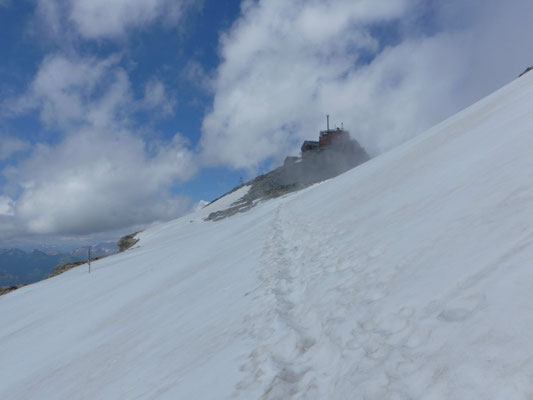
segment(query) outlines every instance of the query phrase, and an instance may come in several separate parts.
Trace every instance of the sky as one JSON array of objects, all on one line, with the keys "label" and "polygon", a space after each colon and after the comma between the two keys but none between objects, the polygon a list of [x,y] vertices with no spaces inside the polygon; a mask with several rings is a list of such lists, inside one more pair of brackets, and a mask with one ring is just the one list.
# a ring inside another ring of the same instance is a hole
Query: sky
[{"label": "sky", "polygon": [[110,239],[185,215],[204,201],[211,201],[245,180],[281,164],[287,155],[297,155],[303,139],[315,139],[325,126],[325,115],[330,113],[332,125],[342,123],[373,157],[401,144],[516,78],[533,60],[528,43],[533,43],[533,29],[529,27],[533,4],[530,0],[379,0],[47,0],[0,0],[0,247],[75,246]]}]

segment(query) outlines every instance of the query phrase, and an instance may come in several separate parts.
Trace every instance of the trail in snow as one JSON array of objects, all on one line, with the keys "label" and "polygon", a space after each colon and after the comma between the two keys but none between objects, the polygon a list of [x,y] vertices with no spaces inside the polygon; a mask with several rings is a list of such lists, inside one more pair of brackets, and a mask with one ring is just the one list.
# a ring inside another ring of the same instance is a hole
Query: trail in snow
[{"label": "trail in snow", "polygon": [[[288,398],[298,392],[301,379],[309,372],[310,367],[305,365],[305,353],[317,343],[312,335],[309,323],[302,318],[301,301],[306,289],[306,283],[302,276],[302,266],[298,261],[299,248],[292,245],[282,225],[281,206],[275,210],[265,241],[258,276],[262,285],[253,292],[254,299],[263,305],[249,320],[257,323],[250,332],[251,338],[257,342],[257,346],[252,352],[242,369],[248,375],[237,385],[237,389],[249,389],[254,386],[265,388],[263,393],[259,393],[263,399]],[[241,397],[246,398],[247,394],[243,392]]]},{"label": "trail in snow", "polygon": [[461,281],[460,285],[447,293],[417,307],[390,300],[390,292],[398,289],[398,277],[410,271],[409,259],[388,268],[380,268],[382,259],[388,249],[381,244],[370,248],[346,241],[354,239],[349,234],[349,220],[342,228],[329,226],[327,220],[315,221],[313,213],[303,214],[289,204],[282,203],[275,212],[265,240],[259,277],[262,285],[251,293],[263,306],[250,316],[253,326],[249,333],[256,346],[241,369],[246,376],[238,383],[235,398],[246,398],[254,388],[262,388],[255,397],[265,399],[320,399],[339,392],[338,398],[353,398],[345,394],[356,392],[359,399],[407,399],[433,392],[446,393],[469,392],[458,383],[452,388],[444,387],[451,371],[443,369],[428,356],[436,342],[443,342],[442,335],[435,335],[438,325],[459,322],[472,318],[486,307],[487,301],[483,293],[476,291],[474,286],[491,275],[491,266]]},{"label": "trail in snow", "polygon": [[159,399],[330,399],[334,400],[431,399],[533,399],[533,303],[530,298],[533,291],[533,196],[532,181],[533,74],[529,74],[416,139],[341,176],[292,195],[259,204],[251,210],[212,224],[203,219],[211,212],[228,207],[249,190],[246,186],[192,215],[142,232],[138,248],[95,262],[93,274],[76,268],[52,279],[22,288],[0,298],[0,398],[13,400],[118,398]]},{"label": "trail in snow", "polygon": [[[264,324],[255,327],[252,334],[259,343],[242,369],[250,375],[238,384],[238,388],[260,383],[264,388],[263,399],[320,398],[338,390],[357,388],[377,395],[379,390],[385,390],[394,380],[402,363],[409,363],[409,354],[392,354],[399,344],[413,348],[423,343],[425,338],[414,332],[413,320],[414,310],[400,307],[395,315],[379,318],[373,314],[371,305],[387,295],[388,285],[395,277],[394,273],[380,273],[372,268],[371,261],[383,250],[375,249],[364,258],[348,252],[340,232],[324,223],[318,223],[309,216],[298,215],[280,206],[275,213],[263,252],[264,265],[259,276],[264,285],[260,293],[256,293],[258,299],[272,298],[262,319]],[[361,360],[353,370],[336,369],[331,366],[343,365],[342,360],[351,358]],[[381,375],[375,371],[382,368],[387,363],[385,375]],[[258,321],[257,315],[252,320]]]},{"label": "trail in snow", "polygon": [[276,208],[270,232],[264,248],[263,259],[265,263],[262,271],[261,279],[270,284],[267,290],[274,299],[272,310],[274,331],[268,346],[264,349],[269,356],[269,365],[264,368],[270,370],[273,377],[269,376],[266,389],[263,395],[265,399],[287,398],[301,391],[302,381],[312,368],[308,352],[313,349],[317,341],[315,328],[317,317],[314,310],[307,310],[303,301],[307,295],[307,285],[310,278],[306,274],[305,267],[299,258],[305,249],[300,242],[295,242],[289,234],[291,231],[284,225],[298,222],[293,220],[287,221],[286,217],[282,216],[282,206]]}]

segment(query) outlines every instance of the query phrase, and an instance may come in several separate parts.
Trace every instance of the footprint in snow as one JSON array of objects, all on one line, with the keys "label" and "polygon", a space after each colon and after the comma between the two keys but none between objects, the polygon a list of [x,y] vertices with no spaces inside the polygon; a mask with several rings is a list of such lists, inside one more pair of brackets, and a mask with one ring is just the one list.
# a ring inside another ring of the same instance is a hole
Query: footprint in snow
[{"label": "footprint in snow", "polygon": [[475,294],[470,296],[460,298],[451,302],[448,307],[438,314],[437,318],[442,321],[449,322],[459,322],[464,321],[472,317],[485,307],[486,307],[486,297],[482,294]]}]

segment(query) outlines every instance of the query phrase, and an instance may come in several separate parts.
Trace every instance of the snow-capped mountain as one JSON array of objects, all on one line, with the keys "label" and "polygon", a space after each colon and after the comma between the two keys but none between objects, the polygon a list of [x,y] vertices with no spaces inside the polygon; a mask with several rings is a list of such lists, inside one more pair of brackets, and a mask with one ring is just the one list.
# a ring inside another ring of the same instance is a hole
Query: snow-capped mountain
[{"label": "snow-capped mountain", "polygon": [[[110,242],[102,242],[92,246],[90,246],[91,252],[91,257],[103,257],[111,255],[117,253],[119,250],[117,243],[112,241]],[[73,256],[82,259],[87,259],[88,255],[88,250],[89,246],[87,247],[82,247],[75,250],[70,253]]]},{"label": "snow-capped mountain", "polygon": [[530,263],[533,258],[533,156],[533,74],[528,74],[406,144],[333,179],[298,192],[257,204],[251,209],[216,222],[203,220],[212,212],[227,208],[247,192],[246,186],[188,216],[140,233],[139,242],[126,252],[94,262],[91,274],[82,267],[18,290],[0,298],[0,399],[501,399],[526,399],[532,395],[533,270]]},{"label": "snow-capped mountain", "polygon": [[[88,254],[88,247],[83,247],[67,252],[52,248],[46,248],[29,250],[15,249],[0,249],[0,287],[28,284],[42,280],[54,270],[54,268],[62,264],[87,260]],[[91,257],[93,258],[109,256],[118,252],[118,245],[114,242],[103,242],[91,247]]]},{"label": "snow-capped mountain", "polygon": [[0,249],[0,287],[27,284],[41,280],[52,271],[54,267],[63,263],[75,260],[79,260],[70,254],[58,252],[45,252],[38,250],[24,251],[20,249]]}]

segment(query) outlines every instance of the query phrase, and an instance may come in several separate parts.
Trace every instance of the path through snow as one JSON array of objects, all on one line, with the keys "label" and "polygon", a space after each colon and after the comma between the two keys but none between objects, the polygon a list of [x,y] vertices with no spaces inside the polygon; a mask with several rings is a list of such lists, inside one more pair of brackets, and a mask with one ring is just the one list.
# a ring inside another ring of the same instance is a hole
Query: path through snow
[{"label": "path through snow", "polygon": [[[271,399],[323,399],[336,392],[340,398],[380,399],[402,399],[421,398],[432,393],[444,394],[443,399],[452,394],[468,395],[470,389],[463,378],[450,385],[450,379],[454,374],[442,359],[432,356],[434,347],[446,344],[446,334],[439,331],[438,327],[471,319],[488,305],[485,295],[474,288],[478,280],[490,276],[490,266],[474,276],[466,277],[459,286],[443,295],[432,295],[418,306],[410,301],[402,301],[401,287],[406,274],[413,273],[408,257],[384,268],[383,260],[390,260],[387,248],[380,244],[370,248],[358,244],[349,233],[350,220],[333,227],[326,220],[316,221],[312,213],[303,213],[288,201],[282,201],[274,213],[265,239],[261,265],[258,274],[261,285],[249,294],[262,304],[248,319],[252,326],[249,331],[250,338],[257,344],[242,367],[244,377],[237,386],[235,397],[246,398],[252,393],[254,398]],[[393,291],[401,296],[390,296]]]},{"label": "path through snow", "polygon": [[[414,309],[398,306],[397,312],[386,315],[375,314],[372,305],[386,296],[390,284],[396,276],[395,272],[381,273],[372,268],[372,261],[384,250],[377,248],[363,257],[358,253],[356,245],[348,252],[342,233],[312,219],[312,214],[299,215],[282,203],[275,212],[265,243],[262,258],[264,262],[260,271],[260,279],[263,284],[256,292],[257,299],[265,304],[265,309],[250,317],[250,321],[263,321],[250,332],[257,345],[242,369],[247,372],[247,377],[237,385],[241,389],[259,383],[264,388],[263,399],[310,398],[323,398],[328,394],[354,388],[371,396],[384,395],[393,389],[396,395],[404,390],[394,382],[407,373],[412,350],[426,342],[430,332],[421,333],[415,328]],[[336,365],[346,366],[342,359],[360,360],[352,369],[334,369]],[[267,304],[264,298],[271,298]]]},{"label": "path through snow", "polygon": [[100,398],[179,399],[388,399],[460,400],[483,399],[533,399],[533,301],[533,277],[532,146],[533,74],[528,74],[418,138],[347,173],[297,193],[259,204],[249,211],[215,223],[203,220],[211,212],[231,204],[247,192],[247,186],[190,216],[144,231],[138,248],[96,262],[90,276],[85,269],[73,269],[57,277],[22,288],[0,298],[0,372],[0,398],[19,400],[38,398],[46,400]]}]

